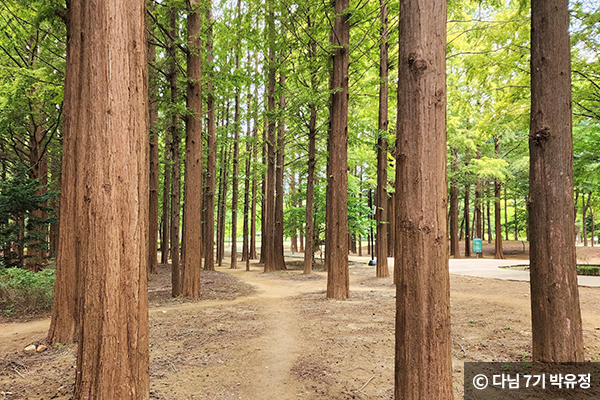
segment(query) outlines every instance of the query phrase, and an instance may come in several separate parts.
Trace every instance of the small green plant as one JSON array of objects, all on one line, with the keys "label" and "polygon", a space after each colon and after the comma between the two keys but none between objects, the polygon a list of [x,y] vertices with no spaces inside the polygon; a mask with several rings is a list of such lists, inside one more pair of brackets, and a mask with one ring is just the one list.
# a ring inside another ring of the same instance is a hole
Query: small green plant
[{"label": "small green plant", "polygon": [[474,323],[474,320],[473,319],[469,319],[469,323]]},{"label": "small green plant", "polygon": [[19,268],[0,269],[0,309],[5,316],[35,313],[46,311],[51,309],[53,302],[53,291],[55,279],[55,270],[51,269],[47,269],[36,273]]}]

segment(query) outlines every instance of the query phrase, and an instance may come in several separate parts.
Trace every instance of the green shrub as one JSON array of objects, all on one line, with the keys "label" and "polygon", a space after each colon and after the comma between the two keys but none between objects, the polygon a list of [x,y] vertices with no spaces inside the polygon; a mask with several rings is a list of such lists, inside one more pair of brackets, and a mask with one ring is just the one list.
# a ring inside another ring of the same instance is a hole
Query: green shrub
[{"label": "green shrub", "polygon": [[600,275],[599,272],[599,267],[596,265],[578,265],[577,267],[577,271],[578,275],[587,275],[596,276]]},{"label": "green shrub", "polygon": [[53,302],[53,293],[56,271],[53,269],[46,269],[36,273],[20,268],[8,268],[0,270],[0,310],[4,316],[29,314],[43,312],[51,309]]}]

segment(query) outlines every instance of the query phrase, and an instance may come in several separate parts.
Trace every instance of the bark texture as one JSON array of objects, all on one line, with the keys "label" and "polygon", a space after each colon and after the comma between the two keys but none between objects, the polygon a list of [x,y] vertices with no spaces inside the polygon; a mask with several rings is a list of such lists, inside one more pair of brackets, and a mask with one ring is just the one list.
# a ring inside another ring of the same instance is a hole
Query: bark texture
[{"label": "bark texture", "polygon": [[529,145],[530,153],[530,195],[528,203],[529,217],[533,354],[534,361],[553,362],[566,362],[583,361],[584,356],[581,319],[577,282],[575,244],[573,240],[574,227],[572,126],[569,21],[568,1],[564,0],[532,0],[531,65],[531,111]]},{"label": "bark texture", "polygon": [[201,47],[201,16],[199,12],[200,0],[190,0],[189,4],[188,27],[188,43],[187,70],[188,79],[187,88],[187,106],[190,113],[186,120],[186,141],[184,194],[185,192],[183,233],[184,247],[182,266],[182,295],[189,298],[198,298],[200,294],[200,273],[202,262],[201,248],[202,244],[202,222],[202,172],[203,168],[202,159],[202,101],[201,84],[202,76],[200,51]]},{"label": "bark texture", "polygon": [[387,256],[388,254],[388,202],[387,183],[388,145],[387,141],[388,123],[388,13],[386,0],[380,0],[381,41],[380,48],[380,72],[379,76],[380,80],[378,125],[377,168],[377,180],[376,211],[375,215],[377,227],[376,236],[376,257],[377,261],[376,272],[376,277],[389,277],[389,272]]},{"label": "bark texture", "polygon": [[[70,45],[75,44],[80,69],[73,75],[68,75],[69,93],[79,94],[67,101],[72,101],[68,118],[68,135],[76,139],[75,162],[77,219],[75,225],[67,225],[75,231],[77,243],[76,263],[81,272],[81,318],[74,399],[149,399],[149,355],[147,293],[149,152],[148,125],[147,58],[145,26],[145,5],[143,0],[71,0],[69,4]],[[68,184],[73,184],[73,180],[64,180]]]},{"label": "bark texture", "polygon": [[[459,213],[458,200],[458,186],[456,177],[453,175],[451,180],[450,197],[449,223],[450,229],[450,255],[454,256],[454,258],[460,258],[460,253],[458,231],[459,231],[458,222]],[[455,175],[458,170],[458,150],[455,148],[452,149],[452,170]]]},{"label": "bark texture", "polygon": [[327,290],[327,299],[344,299],[349,297],[348,245],[347,184],[348,102],[349,88],[348,84],[349,54],[349,33],[350,29],[348,9],[350,0],[335,0],[334,8],[335,18],[332,35],[332,40],[335,47],[333,58],[333,68],[331,76],[330,125],[330,131],[328,141],[327,189],[326,204],[327,208],[326,219],[325,250],[325,269],[328,273]]},{"label": "bark texture", "polygon": [[[148,259],[148,271],[151,275],[157,273],[157,250],[158,234],[159,180],[159,161],[158,138],[158,83],[156,70],[151,66],[149,66],[149,120],[150,142],[150,162],[149,185],[149,236]],[[151,40],[148,45],[148,54],[149,64],[154,63],[156,59],[156,47]],[[147,18],[147,28],[149,32],[154,32],[154,27],[150,18]]]},{"label": "bark texture", "polygon": [[397,238],[398,242],[395,265],[397,277],[396,310],[395,399],[424,399],[453,400],[450,325],[450,305],[447,228],[446,143],[446,71],[445,67],[446,33],[446,0],[408,0],[400,3],[399,36],[399,67],[397,149]]}]

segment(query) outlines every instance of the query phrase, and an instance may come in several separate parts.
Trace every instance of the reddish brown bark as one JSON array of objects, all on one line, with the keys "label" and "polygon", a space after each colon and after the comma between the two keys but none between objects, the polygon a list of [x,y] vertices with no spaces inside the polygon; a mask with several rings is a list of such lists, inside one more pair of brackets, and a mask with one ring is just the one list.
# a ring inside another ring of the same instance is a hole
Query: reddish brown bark
[{"label": "reddish brown bark", "polygon": [[[149,122],[150,144],[149,189],[149,226],[148,269],[148,273],[153,274],[157,273],[158,228],[159,188],[159,159],[158,136],[158,86],[156,70],[151,66],[148,67],[149,85]],[[148,58],[149,64],[153,64],[156,59],[156,47],[151,40],[148,44]],[[154,27],[149,17],[146,22],[148,31],[153,33]]]},{"label": "reddish brown bark", "polygon": [[408,0],[400,2],[399,19],[399,37],[397,151],[396,183],[397,239],[399,243],[395,259],[396,283],[396,328],[395,399],[420,400],[426,399],[447,400],[453,399],[450,324],[450,304],[447,229],[446,140],[446,0]]},{"label": "reddish brown bark", "polygon": [[[449,212],[450,228],[450,255],[452,255],[456,258],[460,258],[460,253],[458,231],[458,219],[459,215],[458,198],[458,188],[456,176],[454,175],[451,180],[450,199],[450,208]],[[456,174],[458,170],[458,150],[453,147],[452,152],[453,157],[452,164],[452,170],[454,174]]]},{"label": "reddish brown bark", "polygon": [[147,289],[149,140],[148,135],[148,109],[146,37],[144,20],[146,9],[143,1],[108,0],[69,1],[70,49],[78,59],[78,71],[66,77],[69,88],[66,101],[70,103],[65,134],[76,140],[74,176],[64,178],[67,185],[75,183],[77,218],[74,225],[65,225],[75,231],[77,247],[75,261],[81,274],[81,323],[77,354],[77,366],[74,399],[149,399],[149,359]]},{"label": "reddish brown bark", "polygon": [[530,250],[533,360],[545,362],[568,362],[583,361],[584,355],[579,295],[577,284],[575,245],[573,239],[574,215],[573,192],[573,165],[569,17],[568,2],[561,0],[532,0],[531,43],[531,111],[529,145],[530,155],[530,193],[528,202]]},{"label": "reddish brown bark", "polygon": [[347,241],[348,227],[347,202],[347,153],[348,131],[348,98],[349,94],[348,79],[349,57],[349,33],[350,29],[348,8],[350,0],[335,0],[334,7],[335,20],[331,38],[335,49],[333,57],[331,80],[330,121],[330,129],[328,142],[326,234],[325,239],[325,268],[328,272],[327,291],[327,299],[344,299],[349,297],[348,245]]},{"label": "reddish brown bark", "polygon": [[388,13],[386,0],[380,0],[381,39],[380,50],[380,81],[379,100],[377,162],[377,180],[376,211],[375,215],[377,227],[376,238],[376,257],[377,261],[376,272],[376,277],[389,277],[389,272],[387,256],[388,250],[388,202],[387,183],[388,145],[387,141],[388,127]]},{"label": "reddish brown bark", "polygon": [[187,76],[187,106],[190,113],[186,119],[186,140],[184,192],[185,196],[184,207],[183,237],[185,250],[182,254],[182,295],[189,298],[198,298],[200,294],[200,273],[202,261],[201,246],[202,248],[201,225],[202,211],[201,207],[203,194],[202,189],[202,100],[201,85],[202,75],[200,50],[201,46],[201,16],[199,12],[200,0],[190,0],[187,19],[188,35]]},{"label": "reddish brown bark", "polygon": [[[286,266],[284,256],[284,236],[283,221],[284,215],[283,208],[284,188],[283,184],[284,176],[285,144],[285,119],[281,118],[278,122],[277,143],[277,151],[275,185],[276,194],[275,195],[275,211],[274,242],[274,261],[276,270],[285,270]],[[279,100],[279,110],[281,114],[285,109],[285,96],[282,89]],[[286,78],[281,74],[279,83],[280,89],[284,88]]]}]

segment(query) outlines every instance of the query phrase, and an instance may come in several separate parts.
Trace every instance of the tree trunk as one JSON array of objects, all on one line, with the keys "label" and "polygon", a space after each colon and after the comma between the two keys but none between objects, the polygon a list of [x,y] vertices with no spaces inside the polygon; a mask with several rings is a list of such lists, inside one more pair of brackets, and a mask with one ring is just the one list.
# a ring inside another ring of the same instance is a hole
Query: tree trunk
[{"label": "tree trunk", "polygon": [[591,190],[588,194],[588,199],[586,204],[585,198],[585,194],[582,198],[584,203],[583,208],[583,219],[582,224],[584,243],[584,247],[587,247],[588,243],[587,230],[587,211],[590,205],[591,198],[592,192],[591,194]]},{"label": "tree trunk", "polygon": [[202,263],[202,220],[202,174],[203,170],[202,155],[202,96],[201,89],[202,85],[201,52],[201,27],[200,0],[191,0],[188,4],[188,42],[187,69],[187,105],[189,113],[186,119],[186,142],[184,191],[185,195],[183,232],[184,248],[182,267],[182,295],[189,298],[200,298],[200,274]]},{"label": "tree trunk", "polygon": [[517,241],[518,241],[518,223],[517,204],[517,200],[515,196],[514,203],[514,229],[515,227],[514,234],[514,240]]},{"label": "tree trunk", "polygon": [[[252,97],[249,89],[247,97],[248,109],[246,139],[246,159],[244,181],[244,195],[243,218],[243,238],[242,257],[242,261],[249,261],[249,230],[250,198],[249,199],[250,192],[250,178],[251,172],[252,150],[253,144],[250,139],[251,131],[250,123],[251,119],[250,112],[252,104]],[[249,59],[250,57],[248,52],[248,64],[250,64]],[[245,269],[249,270],[249,263],[247,263],[247,268]]]},{"label": "tree trunk", "polygon": [[[309,131],[308,167],[307,178],[306,198],[305,238],[304,255],[303,274],[311,274],[314,263],[314,193],[315,177],[316,155],[316,134],[317,108],[315,104],[310,104]],[[311,42],[311,56],[316,58],[316,42]],[[311,86],[314,90],[316,84],[316,70],[312,72]]]},{"label": "tree trunk", "polygon": [[222,166],[220,186],[221,187],[219,197],[220,197],[218,214],[219,216],[217,230],[217,262],[218,266],[222,266],[222,262],[225,255],[225,217],[227,197],[228,179],[228,165],[229,149],[226,148],[222,160]]},{"label": "tree trunk", "polygon": [[[489,199],[486,199],[486,204],[487,222],[487,226],[488,244],[491,244],[492,240],[492,233],[491,214],[489,197],[490,185],[488,181],[486,184],[486,197]],[[500,232],[501,234],[501,229]]]},{"label": "tree trunk", "polygon": [[[159,133],[158,122],[158,77],[155,69],[150,65],[148,69],[149,81],[149,131],[150,135],[149,198],[149,226],[148,273],[153,274],[158,273],[157,266],[158,223],[159,191],[159,148],[158,137]],[[148,53],[149,63],[153,64],[156,60],[156,47],[152,41],[148,41]],[[148,17],[146,23],[149,32],[154,32],[154,25]]]},{"label": "tree trunk", "polygon": [[508,241],[509,239],[509,233],[508,228],[509,230],[508,217],[507,197],[507,190],[505,185],[504,188],[504,208],[505,228],[505,240]]},{"label": "tree trunk", "polygon": [[[77,251],[71,254],[80,273],[82,290],[74,399],[149,399],[149,359],[147,282],[149,161],[147,63],[145,21],[146,8],[143,1],[109,0],[71,0],[68,9],[69,41],[69,54],[76,57],[77,69],[68,67],[66,77],[65,137],[76,149],[69,145],[64,157],[69,167],[72,162],[76,169],[66,168],[63,176],[65,187],[74,187],[75,194],[70,190],[63,193],[65,224],[75,241],[61,242],[73,251],[77,242]],[[72,220],[73,200],[77,216]]]},{"label": "tree trunk", "polygon": [[214,252],[215,207],[216,156],[217,158],[216,140],[215,104],[214,99],[214,85],[212,80],[213,60],[213,27],[212,0],[208,0],[206,4],[207,24],[206,58],[207,70],[207,137],[207,173],[205,197],[206,211],[204,246],[204,256],[205,260],[204,269],[210,271],[215,271]]},{"label": "tree trunk", "polygon": [[470,184],[465,185],[464,208],[464,213],[463,220],[464,224],[465,240],[465,258],[471,258],[471,249],[470,245],[471,241],[470,232],[470,220],[469,222],[470,214],[469,216],[470,202],[469,198],[470,196]]},{"label": "tree trunk", "polygon": [[528,205],[529,214],[532,322],[533,356],[534,361],[549,362],[582,362],[584,358],[581,317],[577,283],[575,246],[572,239],[574,223],[573,214],[573,161],[569,21],[568,2],[560,0],[532,0],[531,69],[531,111],[529,145],[530,153],[530,193]]},{"label": "tree trunk", "polygon": [[594,213],[592,209],[591,214],[591,218],[592,238],[591,247],[594,247],[595,241],[595,226]]},{"label": "tree trunk", "polygon": [[495,259],[504,259],[505,257],[503,253],[502,237],[501,216],[501,206],[500,202],[501,190],[501,182],[497,179],[495,179],[494,184],[494,192],[495,200],[494,204],[495,218]]},{"label": "tree trunk", "polygon": [[[296,175],[294,172],[290,174],[290,193],[289,195],[290,199],[290,203],[292,207],[296,207],[296,199],[295,201],[296,193]],[[292,254],[298,252],[297,232],[294,226],[293,232],[291,236],[291,242],[290,249]]]},{"label": "tree trunk", "polygon": [[[56,263],[56,274],[51,322],[47,336],[47,340],[50,345],[71,343],[77,340],[79,328],[81,288],[81,270],[78,266],[77,255],[77,237],[76,233],[78,208],[76,203],[78,198],[75,186],[77,179],[77,170],[78,164],[75,158],[84,134],[89,131],[81,129],[78,118],[88,115],[78,112],[80,105],[80,91],[82,83],[88,76],[82,75],[83,61],[81,57],[83,46],[81,38],[83,21],[79,18],[71,18],[72,14],[79,15],[82,5],[80,0],[72,3],[67,10],[67,42],[65,70],[63,138],[63,150],[61,176],[61,189],[59,233]],[[88,58],[92,55],[89,51],[85,53]]]},{"label": "tree trunk", "polygon": [[[284,173],[285,147],[285,121],[282,117],[278,122],[277,147],[275,186],[276,193],[275,200],[275,214],[274,237],[274,248],[275,266],[276,270],[286,270],[284,255],[284,238],[283,219],[284,215],[283,210],[284,186],[283,187]],[[285,96],[282,89],[279,99],[279,111],[282,115],[285,109]],[[282,74],[280,77],[279,85],[281,89],[284,88],[286,77]]]},{"label": "tree trunk", "polygon": [[[475,194],[474,214],[475,230],[474,238],[482,239],[483,233],[482,219],[482,215],[481,186],[481,179],[478,178],[476,183]],[[481,159],[481,152],[479,146],[476,155],[476,159]],[[476,258],[482,258],[482,253],[476,253]]]},{"label": "tree trunk", "polygon": [[[252,199],[250,225],[250,238],[249,259],[257,259],[256,246],[256,231],[257,209],[257,193],[258,187],[256,167],[253,165],[252,172]],[[254,165],[257,163],[257,159],[258,123],[258,103],[255,108],[253,136],[252,157],[252,161]],[[257,94],[256,98],[258,98]]]},{"label": "tree trunk", "polygon": [[334,47],[331,80],[330,121],[330,130],[328,140],[327,191],[326,207],[325,268],[328,272],[327,291],[327,298],[341,300],[349,297],[348,246],[347,241],[348,226],[347,199],[347,153],[348,131],[348,100],[349,92],[348,81],[349,59],[349,36],[350,27],[348,10],[349,6],[349,0],[335,0],[334,5],[335,20],[331,37]]},{"label": "tree trunk", "polygon": [[450,300],[447,231],[446,137],[446,0],[407,0],[400,3],[399,16],[399,39],[397,146],[398,162],[396,170],[397,194],[397,233],[399,243],[395,260],[396,282],[396,346],[395,369],[395,398],[404,400],[417,399],[453,400],[450,322]]},{"label": "tree trunk", "polygon": [[[176,110],[177,100],[177,79],[176,46],[173,39],[171,40],[168,47],[169,59],[169,68],[170,96],[172,109],[173,107],[169,128],[171,139],[171,157],[173,162],[172,167],[171,209],[170,234],[171,249],[172,271],[172,296],[177,298],[182,292],[182,279],[180,265],[180,245],[179,240],[180,222],[181,200],[181,171],[180,167],[181,163],[180,144],[178,121],[178,116]],[[171,36],[173,38],[178,37],[178,12],[173,6],[169,11]]]},{"label": "tree trunk", "polygon": [[275,27],[273,5],[273,0],[267,2],[268,8],[267,25],[269,52],[268,68],[267,118],[268,122],[266,138],[267,152],[267,167],[264,206],[262,217],[265,224],[262,239],[261,253],[264,253],[264,272],[272,272],[277,270],[275,255],[275,233],[274,229],[275,223],[275,186],[276,164],[275,141],[276,143],[276,122],[275,91],[276,86],[275,43]]},{"label": "tree trunk", "polygon": [[458,233],[458,218],[459,214],[458,205],[458,188],[456,176],[458,169],[458,148],[452,148],[452,154],[453,158],[452,163],[452,167],[453,175],[451,180],[450,197],[450,209],[449,214],[450,224],[450,255],[454,256],[454,258],[460,258],[459,240]]},{"label": "tree trunk", "polygon": [[161,264],[168,264],[170,249],[169,243],[170,227],[170,200],[171,178],[171,156],[170,154],[171,142],[170,134],[167,133],[165,140],[164,158],[163,185],[162,223],[161,244]]},{"label": "tree trunk", "polygon": [[[388,210],[389,210],[389,214],[388,218],[389,222],[389,250],[388,257],[395,257],[396,236],[395,203],[395,197],[396,199],[395,192],[390,195],[388,200],[388,204],[391,205]],[[394,185],[395,188],[395,182]]]},{"label": "tree trunk", "polygon": [[377,260],[376,273],[376,277],[389,277],[389,271],[387,259],[388,247],[387,243],[388,237],[388,203],[387,182],[388,146],[387,142],[388,124],[388,13],[386,0],[380,0],[381,43],[380,46],[380,71],[379,75],[380,81],[379,100],[377,162],[377,175],[376,216],[377,230],[376,235],[377,251],[376,256]]}]

